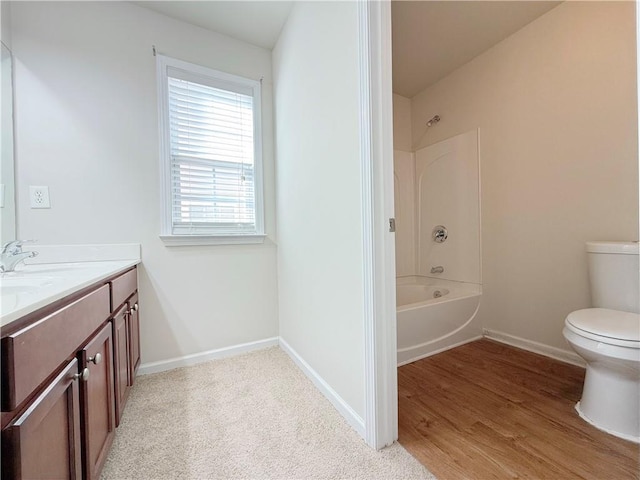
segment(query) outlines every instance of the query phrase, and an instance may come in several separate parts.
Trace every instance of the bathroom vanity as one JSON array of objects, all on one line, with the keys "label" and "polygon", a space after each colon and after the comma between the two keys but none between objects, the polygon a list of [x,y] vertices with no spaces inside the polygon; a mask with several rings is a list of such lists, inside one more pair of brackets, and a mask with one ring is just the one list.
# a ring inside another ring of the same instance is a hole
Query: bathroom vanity
[{"label": "bathroom vanity", "polygon": [[140,362],[140,342],[137,287],[138,261],[108,261],[67,264],[30,266],[12,276],[4,275],[0,282],[2,293],[2,322],[0,344],[1,354],[0,377],[1,383],[2,479],[45,478],[98,479],[111,445]]}]

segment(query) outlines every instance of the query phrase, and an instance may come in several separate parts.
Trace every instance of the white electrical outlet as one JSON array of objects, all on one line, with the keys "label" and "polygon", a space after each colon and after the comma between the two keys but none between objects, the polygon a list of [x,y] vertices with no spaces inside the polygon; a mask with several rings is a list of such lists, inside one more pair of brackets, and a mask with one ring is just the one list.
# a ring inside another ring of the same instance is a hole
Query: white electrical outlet
[{"label": "white electrical outlet", "polygon": [[38,209],[50,208],[49,190],[47,186],[30,186],[30,205],[32,209],[40,208]]}]

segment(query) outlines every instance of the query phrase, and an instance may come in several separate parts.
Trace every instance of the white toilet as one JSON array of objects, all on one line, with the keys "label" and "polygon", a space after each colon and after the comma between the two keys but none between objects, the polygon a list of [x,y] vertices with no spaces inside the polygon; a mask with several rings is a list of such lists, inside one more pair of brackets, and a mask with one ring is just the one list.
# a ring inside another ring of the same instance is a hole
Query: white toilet
[{"label": "white toilet", "polygon": [[580,310],[570,313],[566,319],[563,334],[569,344],[585,361],[587,365],[582,397],[575,407],[581,417],[596,427],[620,438],[640,443],[640,248],[638,242],[587,242],[587,248],[592,304],[594,308]]}]

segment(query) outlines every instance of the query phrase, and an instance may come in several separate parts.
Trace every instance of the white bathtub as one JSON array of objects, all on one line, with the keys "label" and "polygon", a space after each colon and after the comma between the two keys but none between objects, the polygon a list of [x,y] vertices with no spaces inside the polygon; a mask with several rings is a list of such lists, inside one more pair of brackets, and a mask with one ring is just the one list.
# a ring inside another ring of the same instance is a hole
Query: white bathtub
[{"label": "white bathtub", "polygon": [[396,294],[397,302],[397,347],[398,365],[403,365],[477,339],[482,337],[482,329],[478,322],[473,322],[479,306],[481,294],[481,285],[414,276],[398,278]]}]

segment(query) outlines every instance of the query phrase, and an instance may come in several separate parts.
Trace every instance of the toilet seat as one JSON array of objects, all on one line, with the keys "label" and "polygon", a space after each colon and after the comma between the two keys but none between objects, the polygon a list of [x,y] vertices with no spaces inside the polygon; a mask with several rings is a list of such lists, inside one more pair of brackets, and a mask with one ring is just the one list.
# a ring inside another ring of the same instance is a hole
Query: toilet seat
[{"label": "toilet seat", "polygon": [[567,317],[565,323],[566,327],[578,335],[607,344],[640,349],[640,314],[600,308],[591,308],[572,312]]}]

